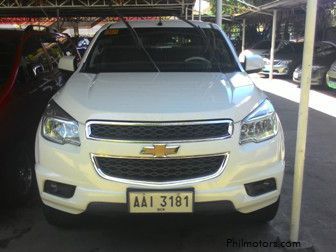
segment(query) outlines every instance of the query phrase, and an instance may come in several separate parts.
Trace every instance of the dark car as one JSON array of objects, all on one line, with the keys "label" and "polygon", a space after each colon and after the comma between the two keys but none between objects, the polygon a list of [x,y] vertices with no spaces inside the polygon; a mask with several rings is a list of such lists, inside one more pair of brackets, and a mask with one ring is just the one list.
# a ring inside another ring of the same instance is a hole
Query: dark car
[{"label": "dark car", "polygon": [[79,52],[81,56],[83,56],[89,45],[91,40],[91,38],[87,37],[80,37],[77,41],[77,49]]},{"label": "dark car", "polygon": [[[326,75],[332,64],[336,59],[336,45],[332,42],[326,41],[322,41],[316,43],[314,50],[314,57],[313,61],[311,81],[311,85],[318,86],[326,86]],[[293,81],[297,83],[301,83],[302,65],[296,68],[293,74]]]},{"label": "dark car", "polygon": [[[302,43],[289,42],[285,44],[275,53],[274,57],[273,74],[275,76],[292,76],[293,73],[297,66],[301,64],[302,63],[303,49],[303,43]],[[265,61],[265,65],[261,72],[264,74],[269,74],[270,70],[270,61],[267,57],[263,60]]]},{"label": "dark car", "polygon": [[[46,31],[36,31],[31,26],[24,30],[0,30],[0,148],[0,158],[1,162],[0,171],[0,200],[8,202],[15,198],[15,203],[19,203],[25,201],[30,195],[33,189],[34,167],[34,141],[37,127],[42,114],[50,98],[65,82],[68,77],[62,72],[58,70],[57,66],[59,60],[65,53],[60,44],[59,40],[62,35]],[[68,42],[63,41],[63,45]],[[72,52],[76,52],[75,48]]]}]

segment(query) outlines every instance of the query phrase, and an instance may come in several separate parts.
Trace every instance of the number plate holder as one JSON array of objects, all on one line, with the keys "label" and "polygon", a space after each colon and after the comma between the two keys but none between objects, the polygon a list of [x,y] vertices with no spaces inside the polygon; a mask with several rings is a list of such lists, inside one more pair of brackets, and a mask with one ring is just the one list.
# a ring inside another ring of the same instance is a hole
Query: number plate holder
[{"label": "number plate holder", "polygon": [[171,190],[151,190],[133,189],[129,188],[127,191],[127,201],[128,209],[130,213],[192,213],[194,206],[194,189],[192,188]]}]

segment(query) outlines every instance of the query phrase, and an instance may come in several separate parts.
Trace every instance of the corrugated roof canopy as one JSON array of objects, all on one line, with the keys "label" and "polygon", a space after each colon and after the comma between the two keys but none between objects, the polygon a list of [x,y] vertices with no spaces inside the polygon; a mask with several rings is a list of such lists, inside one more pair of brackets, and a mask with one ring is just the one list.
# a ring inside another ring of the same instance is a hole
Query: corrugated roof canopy
[{"label": "corrugated roof canopy", "polygon": [[0,1],[0,17],[45,17],[68,16],[97,16],[102,17],[115,15],[113,10],[117,10],[122,14],[126,16],[154,16],[173,15],[175,16],[184,15],[186,9],[190,14],[196,0],[186,0],[182,1],[178,0],[87,0],[83,1],[79,0],[24,0],[20,1],[14,0],[7,0],[5,1]]},{"label": "corrugated roof canopy", "polygon": [[307,0],[277,0],[257,7],[262,11],[264,11],[274,9],[291,9],[297,7],[303,6],[306,4]]},{"label": "corrugated roof canopy", "polygon": [[[259,15],[263,15],[264,14],[269,16],[272,15],[272,11],[276,9],[280,11],[284,11],[284,12],[288,11],[301,10],[305,8],[307,1],[308,0],[275,0],[275,1],[262,5],[258,6],[253,10],[251,10],[245,13],[235,16],[235,19],[252,18]],[[319,6],[322,7],[326,5],[330,4],[334,1],[328,0],[319,0]]]}]

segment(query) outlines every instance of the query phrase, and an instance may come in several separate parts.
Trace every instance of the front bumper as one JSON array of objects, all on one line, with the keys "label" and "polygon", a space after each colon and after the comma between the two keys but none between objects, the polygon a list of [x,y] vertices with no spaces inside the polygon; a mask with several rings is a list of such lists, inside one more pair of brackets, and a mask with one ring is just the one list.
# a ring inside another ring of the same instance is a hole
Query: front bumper
[{"label": "front bumper", "polygon": [[[323,85],[323,80],[325,79],[321,78],[312,78],[311,81],[311,85],[314,86],[319,86]],[[301,82],[301,78],[294,78],[294,76],[292,80],[294,80],[292,81],[298,84],[302,83]]]},{"label": "front bumper", "polygon": [[326,76],[326,82],[328,86],[329,87],[333,89],[336,89],[336,72],[334,71],[329,71]]},{"label": "front bumper", "polygon": [[[274,65],[273,68],[273,75],[276,76],[284,76],[289,75],[289,67],[285,65]],[[270,65],[265,65],[261,72],[263,74],[268,75],[270,72]]]},{"label": "front bumper", "polygon": [[[312,72],[311,83],[311,85],[315,86],[319,86],[324,85],[325,77],[325,72],[321,72],[323,71],[319,72]],[[296,83],[300,84],[301,82],[302,72],[298,72],[296,70],[293,74],[293,76],[292,80]]]},{"label": "front bumper", "polygon": [[[87,140],[84,133],[84,125],[80,125],[82,143],[80,147],[71,145],[59,145],[46,140],[38,134],[36,140],[36,173],[40,194],[44,204],[57,209],[74,214],[90,211],[93,205],[119,205],[121,209],[125,209],[127,197],[126,192],[128,188],[168,190],[182,188],[194,188],[195,194],[195,205],[213,205],[216,210],[216,202],[226,202],[239,212],[246,213],[254,211],[276,202],[280,194],[285,164],[284,159],[284,141],[281,126],[278,135],[267,141],[260,143],[250,143],[243,145],[239,145],[239,130],[235,131],[230,139],[200,142],[184,143],[180,144],[179,156],[206,155],[229,152],[230,155],[223,172],[216,177],[204,181],[170,185],[145,185],[119,182],[108,180],[98,175],[90,158],[90,153],[96,153],[119,156],[132,156],[139,155],[140,151],[144,144],[134,143],[110,142]],[[44,184],[46,179],[76,186],[74,196],[68,199],[52,195],[43,191]],[[249,196],[246,192],[244,185],[248,183],[259,181],[268,178],[275,178],[277,186],[276,190],[254,197]]]}]

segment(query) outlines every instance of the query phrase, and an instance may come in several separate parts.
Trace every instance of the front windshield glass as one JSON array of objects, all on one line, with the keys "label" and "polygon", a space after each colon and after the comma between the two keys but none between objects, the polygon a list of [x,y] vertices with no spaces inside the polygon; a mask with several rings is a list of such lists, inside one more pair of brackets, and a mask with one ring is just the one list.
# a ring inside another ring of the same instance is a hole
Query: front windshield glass
[{"label": "front windshield glass", "polygon": [[256,43],[253,47],[252,45],[252,49],[270,49],[271,47],[271,41],[263,41]]},{"label": "front windshield glass", "polygon": [[288,44],[287,44],[281,47],[278,52],[280,54],[288,54],[295,53],[299,54],[297,53],[302,53],[303,49],[303,44],[301,43],[290,43]]},{"label": "front windshield glass", "polygon": [[[202,31],[194,28],[134,28],[149,55],[147,55],[132,35],[131,30],[123,28],[124,29],[108,29],[100,34],[91,50],[82,70],[84,72],[96,73],[105,72],[153,72],[157,71],[155,64],[161,72],[231,72],[239,69],[228,46],[225,40],[220,32],[214,29],[203,29],[205,35],[202,35]],[[154,64],[149,58],[153,58]]]}]

